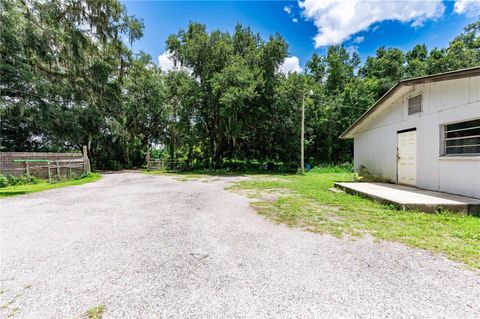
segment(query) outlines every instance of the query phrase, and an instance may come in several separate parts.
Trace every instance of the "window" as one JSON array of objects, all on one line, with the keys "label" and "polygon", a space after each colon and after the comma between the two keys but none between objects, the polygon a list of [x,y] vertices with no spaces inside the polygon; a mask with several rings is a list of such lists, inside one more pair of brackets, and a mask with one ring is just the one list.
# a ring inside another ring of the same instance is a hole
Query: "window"
[{"label": "window", "polygon": [[418,95],[408,99],[408,115],[411,115],[419,113],[422,111],[422,95]]},{"label": "window", "polygon": [[475,120],[472,120],[458,123],[450,124],[444,126],[444,155],[453,155],[476,156],[480,155],[480,118]]}]

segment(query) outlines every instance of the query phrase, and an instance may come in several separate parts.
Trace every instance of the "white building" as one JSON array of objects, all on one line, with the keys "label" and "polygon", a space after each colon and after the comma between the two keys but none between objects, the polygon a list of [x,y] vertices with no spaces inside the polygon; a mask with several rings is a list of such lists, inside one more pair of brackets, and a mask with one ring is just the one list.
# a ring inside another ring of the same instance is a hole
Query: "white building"
[{"label": "white building", "polygon": [[370,174],[381,177],[394,183],[404,184],[426,189],[480,198],[480,67],[400,81],[391,89],[342,134],[340,138],[354,138],[354,165],[357,172],[363,164]]}]

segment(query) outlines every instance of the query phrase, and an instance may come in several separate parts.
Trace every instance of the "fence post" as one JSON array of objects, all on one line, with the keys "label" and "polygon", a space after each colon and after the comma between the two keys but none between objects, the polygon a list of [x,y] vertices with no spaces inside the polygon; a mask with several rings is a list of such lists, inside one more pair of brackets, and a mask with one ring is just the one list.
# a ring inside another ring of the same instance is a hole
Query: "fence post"
[{"label": "fence post", "polygon": [[51,181],[51,173],[50,166],[50,162],[49,160],[47,166],[48,164],[48,179],[50,183]]},{"label": "fence post", "polygon": [[83,153],[84,169],[84,173],[90,173],[91,169],[87,151],[87,146],[85,145],[83,145]]},{"label": "fence post", "polygon": [[59,180],[61,179],[60,173],[60,169],[59,162],[57,159],[56,164],[57,175]]},{"label": "fence post", "polygon": [[30,175],[29,164],[27,160],[25,160],[25,164],[26,176],[29,177]]},{"label": "fence post", "polygon": [[68,161],[69,173],[69,177],[71,178],[72,177],[72,173],[71,160]]}]

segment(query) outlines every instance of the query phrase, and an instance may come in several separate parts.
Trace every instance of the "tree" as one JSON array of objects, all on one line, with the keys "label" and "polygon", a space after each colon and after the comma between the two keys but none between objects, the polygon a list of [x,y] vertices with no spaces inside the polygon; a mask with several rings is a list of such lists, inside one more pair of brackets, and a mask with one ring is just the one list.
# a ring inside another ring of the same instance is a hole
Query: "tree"
[{"label": "tree", "polygon": [[316,163],[336,163],[352,161],[352,141],[339,140],[338,136],[379,98],[400,80],[480,65],[480,21],[471,24],[445,48],[428,49],[424,44],[417,45],[405,53],[397,48],[380,47],[361,67],[358,54],[338,45],[328,47],[325,57],[315,52],[306,64],[306,73],[280,74],[279,67],[288,55],[288,45],[278,33],[264,40],[249,28],[237,25],[233,33],[216,30],[209,32],[204,24],[192,23],[167,39],[167,48],[178,68],[163,73],[146,53],[133,54],[128,47],[143,34],[143,22],[129,15],[117,0],[89,0],[80,2],[67,0],[0,0],[1,23],[0,28],[0,150],[17,151],[50,151],[79,150],[87,144],[95,168],[137,167],[143,165],[146,150],[153,145],[168,149],[170,158],[180,159],[190,167],[219,167],[241,163],[283,162],[289,164],[298,162],[300,138],[300,110],[303,94],[312,91],[305,101],[306,137],[306,160]]},{"label": "tree", "polygon": [[[111,130],[108,126],[110,119],[114,118],[121,102],[121,87],[125,71],[132,56],[120,38],[125,35],[131,42],[142,36],[143,23],[134,17],[128,16],[123,6],[117,0],[76,1],[2,0],[0,4],[2,17],[0,37],[0,74],[2,130],[2,148],[10,150],[39,149],[81,149],[82,145],[87,145],[95,160],[100,144],[105,142],[101,132]],[[19,135],[24,137],[22,143],[16,139]],[[19,128],[15,123],[22,123],[23,128]]]},{"label": "tree", "polygon": [[403,78],[404,74],[404,68],[405,58],[403,52],[396,48],[389,48],[381,47],[377,49],[375,57],[368,57],[364,65],[360,69],[359,74],[364,77],[377,79],[378,86],[376,90],[376,97],[379,98],[389,90],[392,86]]},{"label": "tree", "polygon": [[[125,77],[123,95],[124,107],[123,114],[117,117],[120,122],[120,126],[123,130],[123,142],[125,162],[128,166],[138,166],[142,164],[144,160],[145,151],[153,144],[163,143],[165,139],[167,123],[167,94],[164,83],[164,78],[159,67],[153,63],[151,57],[141,52],[132,62],[128,69]],[[133,154],[135,158],[131,160]]]},{"label": "tree", "polygon": [[355,68],[358,67],[359,62],[359,58],[356,52],[351,55],[348,52],[342,45],[335,45],[328,48],[325,60],[327,72],[327,79],[325,85],[326,90],[332,94],[338,93],[342,91],[349,80],[353,76]]},{"label": "tree", "polygon": [[[242,154],[257,154],[261,157],[272,156],[271,150],[266,150],[269,144],[263,143],[271,137],[271,132],[265,132],[271,125],[271,110],[278,66],[286,57],[287,45],[279,35],[273,36],[265,43],[258,35],[254,35],[250,29],[237,25],[233,35],[216,30],[207,34],[205,25],[191,23],[188,28],[168,37],[167,46],[175,61],[183,67],[189,69],[198,82],[201,97],[196,106],[197,120],[201,122],[203,130],[200,135],[210,142],[204,145],[204,154],[213,161],[214,167],[220,167],[226,156],[233,158]],[[252,131],[251,123],[257,123]],[[255,141],[251,138],[254,133]]]},{"label": "tree", "polygon": [[406,62],[407,64],[405,68],[405,77],[409,78],[413,77],[417,77],[424,76],[428,74],[428,61],[429,57],[427,48],[425,44],[420,44],[415,46],[412,50],[408,51],[405,56]]}]

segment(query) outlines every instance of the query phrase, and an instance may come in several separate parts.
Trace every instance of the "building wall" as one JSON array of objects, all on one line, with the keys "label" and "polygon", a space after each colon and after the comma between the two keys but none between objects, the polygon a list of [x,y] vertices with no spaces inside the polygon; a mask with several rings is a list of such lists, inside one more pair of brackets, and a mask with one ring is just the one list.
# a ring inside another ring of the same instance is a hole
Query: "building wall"
[{"label": "building wall", "polygon": [[[453,157],[441,156],[441,128],[444,124],[480,118],[480,77],[469,78],[424,84],[405,88],[402,94],[392,99],[383,111],[379,111],[371,115],[367,122],[361,126],[354,136],[354,167],[358,171],[363,164],[371,173],[397,183],[397,131],[413,128],[417,129],[417,187],[432,190],[480,198],[480,156],[460,157]],[[422,113],[408,116],[408,98],[422,93]]]}]

